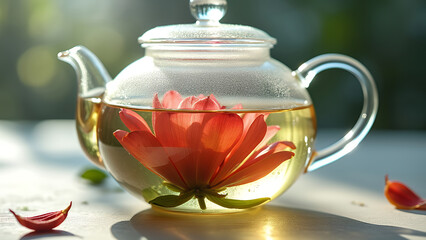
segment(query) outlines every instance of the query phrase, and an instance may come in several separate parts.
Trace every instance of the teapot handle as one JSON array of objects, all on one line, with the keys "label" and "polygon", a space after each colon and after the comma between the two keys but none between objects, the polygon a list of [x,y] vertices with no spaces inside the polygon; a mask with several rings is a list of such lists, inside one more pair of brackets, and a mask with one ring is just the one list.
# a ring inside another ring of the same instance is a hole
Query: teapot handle
[{"label": "teapot handle", "polygon": [[362,88],[364,98],[364,102],[360,117],[359,118],[353,128],[341,139],[330,146],[316,152],[307,165],[305,172],[310,172],[337,160],[352,151],[363,139],[369,131],[376,117],[378,106],[378,95],[375,83],[369,71],[358,61],[350,57],[339,54],[325,54],[316,57],[304,63],[296,70],[292,74],[301,81],[302,85],[307,89],[317,74],[325,70],[334,68],[346,70],[354,75],[360,83]]}]

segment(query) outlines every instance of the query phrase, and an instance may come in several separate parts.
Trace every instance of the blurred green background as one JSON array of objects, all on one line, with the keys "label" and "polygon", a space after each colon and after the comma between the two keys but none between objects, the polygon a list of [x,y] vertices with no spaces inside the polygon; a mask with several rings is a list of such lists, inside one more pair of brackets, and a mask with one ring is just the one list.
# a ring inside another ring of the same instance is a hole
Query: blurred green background
[{"label": "blurred green background", "polygon": [[[89,48],[101,59],[113,78],[128,64],[143,56],[143,50],[137,43],[137,37],[154,26],[195,22],[190,13],[187,0],[51,0],[0,0],[0,120],[15,120],[70,119],[74,117],[77,87],[75,74],[70,66],[56,59],[57,53],[80,44]],[[272,56],[293,69],[314,56],[330,52],[346,54],[358,59],[370,70],[377,83],[380,97],[379,112],[374,128],[383,129],[426,130],[426,77],[422,71],[426,64],[426,1],[420,0],[228,0],[228,13],[221,22],[254,26],[265,31],[278,40],[278,44],[271,50]],[[355,123],[362,105],[362,93],[357,81],[347,73],[337,70],[321,73],[309,89],[317,111],[319,127],[338,128],[349,128]]]}]

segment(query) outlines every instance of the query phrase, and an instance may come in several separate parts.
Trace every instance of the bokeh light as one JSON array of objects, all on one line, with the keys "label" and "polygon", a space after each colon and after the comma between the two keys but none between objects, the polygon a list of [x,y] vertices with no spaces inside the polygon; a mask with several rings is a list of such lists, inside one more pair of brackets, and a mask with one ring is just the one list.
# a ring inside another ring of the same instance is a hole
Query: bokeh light
[{"label": "bokeh light", "polygon": [[17,69],[20,81],[25,85],[29,87],[45,87],[52,81],[55,74],[56,68],[56,64],[55,51],[50,48],[46,46],[37,46],[29,49],[22,54],[19,59],[17,65]]}]

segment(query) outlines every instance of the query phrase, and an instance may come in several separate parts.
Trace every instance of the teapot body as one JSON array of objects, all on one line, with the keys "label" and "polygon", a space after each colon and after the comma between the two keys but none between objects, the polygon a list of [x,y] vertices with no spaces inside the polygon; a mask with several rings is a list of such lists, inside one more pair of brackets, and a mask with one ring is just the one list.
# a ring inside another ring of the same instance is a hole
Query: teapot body
[{"label": "teapot body", "polygon": [[[306,90],[285,65],[271,58],[267,48],[235,49],[224,49],[205,51],[190,48],[184,54],[180,51],[173,52],[162,49],[147,50],[146,56],[129,65],[112,81],[107,84],[106,90],[100,101],[96,98],[80,99],[80,102],[96,101],[94,109],[99,114],[94,145],[98,150],[99,159],[112,176],[127,190],[137,197],[150,202],[161,196],[172,196],[179,193],[170,188],[169,184],[184,190],[203,188],[213,192],[222,198],[241,201],[241,204],[249,204],[254,200],[258,200],[259,205],[277,197],[290,187],[302,172],[313,153],[313,148],[316,131],[316,120],[312,103]],[[208,212],[212,213],[236,211],[247,208],[236,204],[223,206],[207,199],[206,195],[205,207],[201,208],[199,200],[195,197],[176,207],[165,207],[170,210],[188,212]],[[131,147],[132,141],[127,145],[116,135],[117,131],[126,131],[129,136],[134,132],[143,132],[130,125],[126,117],[131,114],[122,114],[123,110],[138,115],[148,127],[146,133],[153,138],[152,142],[138,143],[137,136],[132,144],[142,144],[136,148]],[[188,98],[198,101],[208,98],[221,106],[216,109],[185,108],[181,106],[167,104],[168,99],[177,98],[179,103]],[[164,105],[159,109],[155,104],[156,98]],[[148,152],[162,152],[150,155],[139,148],[146,148]],[[214,120],[222,118],[221,123],[211,124]],[[79,131],[80,139],[85,139],[83,131]],[[176,174],[184,181],[172,179]],[[173,131],[179,132],[180,136],[174,136]],[[160,115],[168,120],[158,120]],[[161,169],[156,169],[158,160]],[[170,92],[177,93],[170,97]],[[203,121],[193,120],[203,118]],[[82,125],[77,129],[83,129]]]}]

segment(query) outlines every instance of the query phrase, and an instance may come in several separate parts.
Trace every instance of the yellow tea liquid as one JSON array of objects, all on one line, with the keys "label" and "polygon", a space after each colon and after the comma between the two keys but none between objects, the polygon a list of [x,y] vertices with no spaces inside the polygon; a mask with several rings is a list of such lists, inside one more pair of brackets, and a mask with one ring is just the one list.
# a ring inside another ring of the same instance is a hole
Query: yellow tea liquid
[{"label": "yellow tea liquid", "polygon": [[[79,138],[85,148],[90,150],[85,153],[97,164],[103,164],[112,175],[124,188],[137,197],[149,201],[161,195],[177,195],[177,193],[170,190],[163,185],[164,180],[146,168],[123,148],[112,133],[118,129],[129,131],[119,118],[119,111],[124,106],[115,106],[101,103],[99,98],[79,99],[80,111],[87,111],[83,120],[78,119],[77,124]],[[296,150],[286,149],[295,153],[293,158],[286,161],[266,176],[254,182],[233,187],[229,187],[222,193],[227,194],[227,198],[232,199],[247,200],[268,197],[273,199],[289,188],[303,171],[313,152],[313,148],[316,131],[316,120],[313,105],[274,111],[256,111],[269,114],[266,121],[267,125],[279,125],[280,129],[270,142],[285,141],[291,141],[296,145]],[[224,208],[213,203],[206,199],[206,210],[201,210],[195,198],[181,205],[170,209],[174,211],[191,212],[205,212],[214,213],[227,212],[236,210]],[[152,130],[152,114],[154,110],[150,110],[130,108],[144,118]],[[222,112],[233,112],[241,115],[248,112],[241,110],[237,111],[226,110]],[[90,108],[84,108],[85,104],[94,106]],[[186,112],[173,110],[173,112]],[[192,113],[186,111],[187,115]]]},{"label": "yellow tea liquid", "polygon": [[103,167],[103,162],[100,156],[98,145],[98,137],[97,132],[99,119],[101,111],[101,96],[97,97],[89,98],[78,98],[77,102],[76,119],[76,126],[78,138],[81,146],[86,156],[94,163],[99,167]]}]

